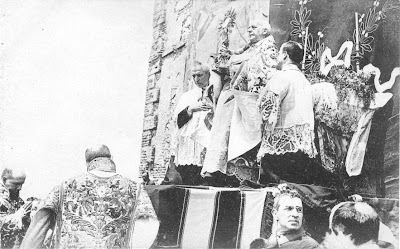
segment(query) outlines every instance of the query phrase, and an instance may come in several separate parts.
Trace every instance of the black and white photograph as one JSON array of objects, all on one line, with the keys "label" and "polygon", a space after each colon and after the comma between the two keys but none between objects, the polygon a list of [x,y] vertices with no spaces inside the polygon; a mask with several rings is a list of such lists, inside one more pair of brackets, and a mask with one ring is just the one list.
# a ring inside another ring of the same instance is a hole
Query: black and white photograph
[{"label": "black and white photograph", "polygon": [[399,249],[399,158],[400,0],[35,0],[3,0],[0,6],[0,249],[62,248],[243,249],[291,248],[296,249]]}]

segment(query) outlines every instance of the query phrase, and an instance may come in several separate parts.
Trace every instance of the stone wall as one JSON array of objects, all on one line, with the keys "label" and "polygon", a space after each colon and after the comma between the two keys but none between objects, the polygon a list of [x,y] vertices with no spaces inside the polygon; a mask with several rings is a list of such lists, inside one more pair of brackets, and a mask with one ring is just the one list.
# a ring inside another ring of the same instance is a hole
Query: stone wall
[{"label": "stone wall", "polygon": [[170,146],[172,129],[171,118],[177,97],[177,93],[183,91],[186,73],[186,65],[189,57],[187,44],[191,26],[191,13],[193,2],[189,0],[175,1],[159,0],[155,0],[153,24],[153,42],[149,62],[147,89],[144,117],[141,158],[140,165],[140,172],[146,169],[150,170],[150,175],[154,178],[158,179],[163,178],[166,171],[166,167],[170,156]]}]

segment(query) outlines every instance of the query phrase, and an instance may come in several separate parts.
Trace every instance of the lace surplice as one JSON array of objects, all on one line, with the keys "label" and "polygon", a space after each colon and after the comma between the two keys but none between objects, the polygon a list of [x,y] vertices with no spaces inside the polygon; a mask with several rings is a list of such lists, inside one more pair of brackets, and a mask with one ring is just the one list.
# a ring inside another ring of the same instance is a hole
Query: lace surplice
[{"label": "lace surplice", "polygon": [[[258,155],[259,158],[266,154],[272,154],[279,155],[287,153],[294,153],[298,151],[302,151],[310,157],[315,157],[317,153],[314,143],[314,134],[311,92],[308,91],[308,83],[301,79],[299,69],[290,67],[273,79],[270,86],[274,91],[268,89],[261,98],[260,105],[260,110],[263,122],[262,129],[262,137],[261,146]],[[282,112],[286,111],[289,112],[294,110],[294,108],[299,108],[295,111],[300,112],[295,115],[284,113],[287,120],[282,120],[283,116]],[[300,107],[298,103],[308,103],[308,106]],[[309,115],[309,120],[302,117]],[[311,95],[309,96],[304,96],[303,92]],[[283,110],[282,106],[283,104],[287,104]],[[302,97],[304,100],[297,100]],[[296,117],[300,117],[298,121]],[[301,94],[295,92],[301,92]],[[288,123],[291,125],[286,125]]]}]

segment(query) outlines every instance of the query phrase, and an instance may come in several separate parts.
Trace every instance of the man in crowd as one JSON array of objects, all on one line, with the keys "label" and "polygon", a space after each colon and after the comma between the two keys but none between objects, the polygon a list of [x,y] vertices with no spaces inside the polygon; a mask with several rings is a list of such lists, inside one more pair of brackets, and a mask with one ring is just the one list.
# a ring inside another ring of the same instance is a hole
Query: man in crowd
[{"label": "man in crowd", "polygon": [[147,185],[156,185],[154,181],[155,180],[150,180],[149,174],[146,170],[146,172],[142,173],[142,180],[143,180],[142,184]]},{"label": "man in crowd", "polygon": [[278,70],[272,77],[260,96],[260,102],[259,104],[263,122],[262,127],[262,137],[261,146],[258,153],[258,157],[262,159],[262,167],[264,172],[274,176],[277,181],[282,180],[295,183],[313,183],[315,170],[311,158],[315,157],[317,153],[314,143],[314,119],[311,87],[309,82],[299,68],[303,58],[303,52],[302,45],[296,42],[290,41],[283,44],[280,49],[278,57]]},{"label": "man in crowd", "polygon": [[87,172],[79,176],[70,179],[63,182],[52,191],[44,202],[44,206],[36,214],[21,245],[21,248],[42,248],[47,241],[56,248],[130,248],[131,244],[130,238],[134,220],[133,216],[136,202],[136,183],[116,173],[116,167],[112,159],[109,148],[103,144],[86,149],[85,155],[87,166]]},{"label": "man in crowd", "polygon": [[267,245],[265,248],[285,248],[308,249],[318,248],[319,244],[305,232],[302,226],[303,224],[303,208],[302,201],[296,190],[282,189],[281,193],[275,197],[272,213],[273,217],[273,223],[271,236],[265,241]]},{"label": "man in crowd", "polygon": [[371,206],[363,202],[341,202],[332,209],[329,222],[331,233],[326,236],[320,248],[328,249],[339,248],[378,249],[379,247],[377,244],[379,235],[380,221],[378,214]]},{"label": "man in crowd", "polygon": [[199,185],[201,181],[200,173],[204,158],[209,137],[209,128],[206,123],[210,121],[207,115],[212,108],[212,104],[207,92],[209,83],[210,72],[208,67],[199,62],[195,61],[192,70],[192,76],[195,86],[190,90],[182,94],[178,102],[175,110],[174,119],[176,123],[176,130],[175,145],[173,149],[173,153],[175,157],[176,170],[180,173],[183,185]]},{"label": "man in crowd", "polygon": [[210,145],[207,149],[204,165],[201,174],[214,185],[224,185],[224,178],[227,179],[226,175],[235,175],[238,179],[258,181],[259,167],[256,156],[261,137],[260,132],[260,121],[256,118],[256,121],[249,118],[259,117],[259,111],[256,105],[259,91],[265,86],[275,70],[277,50],[274,39],[271,33],[271,27],[267,20],[256,19],[250,21],[248,28],[249,43],[241,50],[233,53],[222,46],[219,53],[232,55],[227,63],[227,68],[223,67],[216,60],[210,80],[214,88],[213,102],[215,109]]},{"label": "man in crowd", "polygon": [[26,178],[25,171],[18,169],[4,168],[1,174],[0,191],[0,228],[1,244],[0,248],[18,248],[29,225],[30,220],[29,215],[31,204],[30,202],[24,205],[24,201],[20,198],[19,194],[23,184],[24,184]]}]

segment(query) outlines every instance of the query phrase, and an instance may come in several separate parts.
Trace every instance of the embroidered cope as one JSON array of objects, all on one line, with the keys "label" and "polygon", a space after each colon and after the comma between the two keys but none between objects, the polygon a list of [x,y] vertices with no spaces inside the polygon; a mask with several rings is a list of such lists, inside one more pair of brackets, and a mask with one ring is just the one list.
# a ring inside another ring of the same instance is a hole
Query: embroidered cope
[{"label": "embroidered cope", "polygon": [[62,232],[54,238],[58,243],[60,248],[128,248],[129,239],[131,227],[131,222],[136,200],[136,184],[130,180],[119,175],[115,175],[107,178],[100,177],[87,173],[78,177],[65,181],[62,185],[55,187],[45,201],[44,208],[50,209],[54,211],[58,218],[61,214],[62,220],[61,224],[56,224],[56,232],[58,228]]}]

